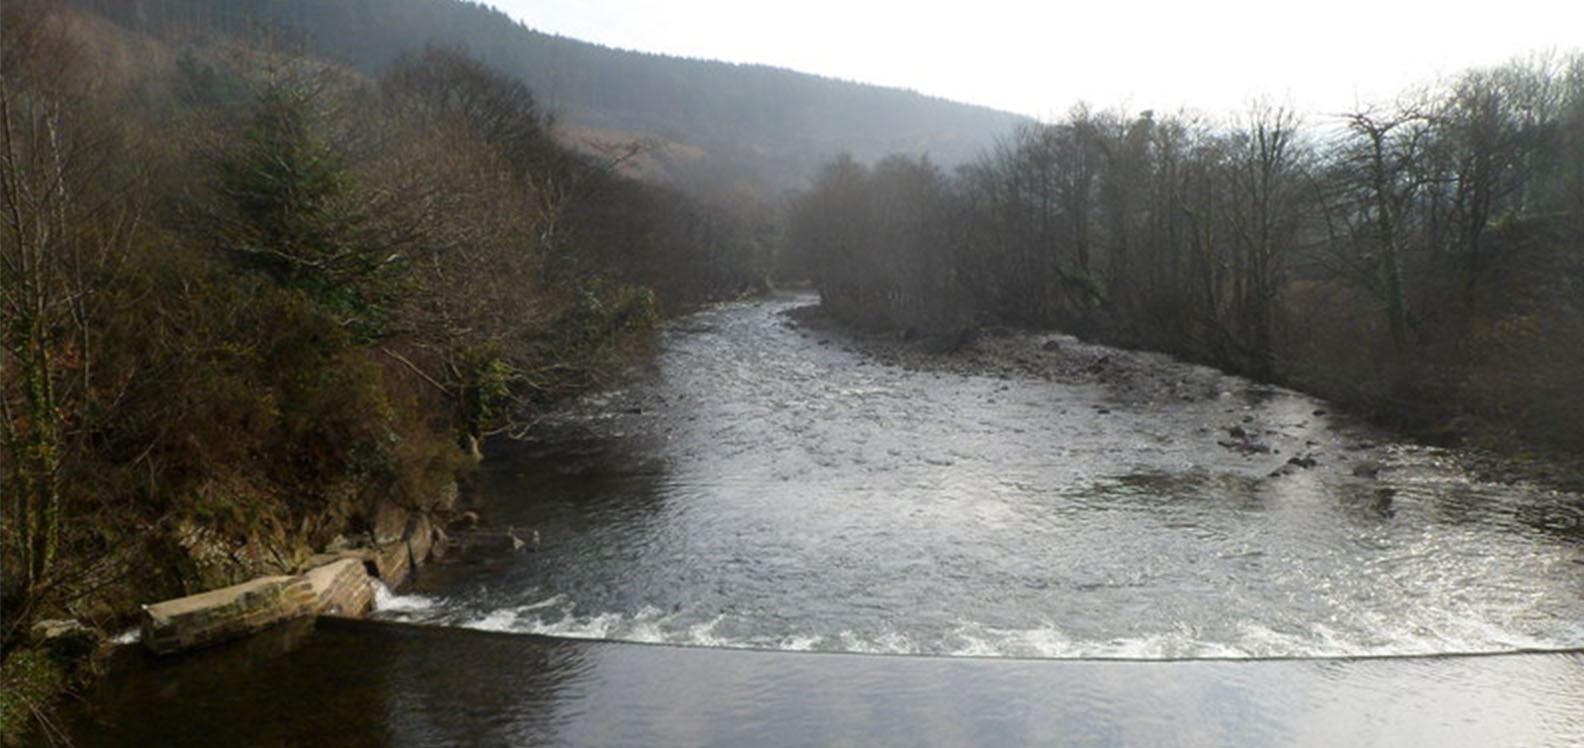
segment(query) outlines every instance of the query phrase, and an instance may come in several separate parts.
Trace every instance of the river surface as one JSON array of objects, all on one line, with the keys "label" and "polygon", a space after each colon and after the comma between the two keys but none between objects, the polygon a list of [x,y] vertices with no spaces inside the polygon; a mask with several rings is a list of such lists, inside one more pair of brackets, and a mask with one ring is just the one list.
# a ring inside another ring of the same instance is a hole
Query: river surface
[{"label": "river surface", "polygon": [[[487,523],[538,529],[541,550],[488,563],[434,566],[380,614],[393,619],[490,630],[629,641],[781,650],[1057,658],[1305,657],[1483,652],[1584,646],[1584,497],[1532,487],[1482,483],[1470,477],[1456,453],[1403,443],[1327,414],[1324,402],[1149,354],[1109,352],[1107,366],[1170,381],[1169,397],[1122,397],[1103,382],[1076,385],[1003,373],[986,376],[885,365],[839,334],[795,325],[786,310],[815,302],[809,295],[709,309],[669,327],[654,365],[623,389],[588,398],[538,428],[535,440],[502,444],[486,465]],[[1084,344],[1062,337],[1045,356],[1075,356]]]},{"label": "river surface", "polygon": [[621,389],[586,398],[536,426],[527,440],[497,442],[483,470],[485,527],[539,533],[538,552],[478,554],[430,565],[400,594],[382,593],[375,621],[283,627],[253,639],[176,658],[133,657],[62,721],[81,745],[134,746],[1189,745],[1584,746],[1584,496],[1477,480],[1461,454],[1405,443],[1328,413],[1326,403],[1152,355],[1094,349],[1069,338],[1024,339],[1026,369],[1102,371],[1090,379],[1026,376],[996,358],[914,368],[831,330],[797,324],[785,312],[813,299],[787,297],[708,310],[668,327],[656,359]]},{"label": "river surface", "polygon": [[1584,654],[1576,652],[1465,657],[1334,660],[1124,662],[816,654],[642,645],[323,619],[315,632],[279,629],[243,642],[152,663],[134,677],[111,677],[95,693],[96,719],[76,722],[73,736],[82,748],[211,748],[487,748],[529,746],[901,746],[1277,746],[1572,747],[1584,742]]}]

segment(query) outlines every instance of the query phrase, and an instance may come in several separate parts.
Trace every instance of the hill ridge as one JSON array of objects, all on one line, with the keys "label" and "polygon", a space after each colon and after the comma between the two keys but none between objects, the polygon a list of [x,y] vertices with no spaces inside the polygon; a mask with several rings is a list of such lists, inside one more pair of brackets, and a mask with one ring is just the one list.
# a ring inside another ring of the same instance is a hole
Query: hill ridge
[{"label": "hill ridge", "polygon": [[619,48],[538,30],[488,5],[462,0],[158,0],[71,0],[130,26],[168,37],[185,33],[256,33],[260,24],[287,30],[315,54],[373,74],[401,55],[418,52],[427,45],[460,46],[487,64],[523,79],[547,108],[572,127],[658,139],[704,152],[703,158],[660,160],[665,179],[694,186],[751,183],[770,194],[806,187],[819,164],[844,151],[860,161],[872,161],[892,152],[927,155],[946,168],[967,162],[1030,117],[891,86],[847,80],[761,63],[725,61]]}]

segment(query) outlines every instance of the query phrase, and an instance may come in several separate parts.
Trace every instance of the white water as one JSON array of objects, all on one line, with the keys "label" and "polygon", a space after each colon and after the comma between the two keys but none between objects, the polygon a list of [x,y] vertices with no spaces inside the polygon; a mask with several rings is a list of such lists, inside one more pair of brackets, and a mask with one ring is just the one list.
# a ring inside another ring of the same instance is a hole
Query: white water
[{"label": "white water", "polygon": [[[654,371],[627,389],[588,398],[536,443],[513,446],[487,464],[491,522],[537,527],[545,539],[541,553],[430,568],[411,594],[381,596],[380,616],[486,630],[717,647],[969,656],[1175,658],[1326,656],[1484,652],[1584,646],[1584,547],[1580,533],[1582,498],[1527,487],[1483,484],[1467,475],[1456,453],[1398,442],[1320,413],[1327,404],[1195,367],[1152,362],[1183,386],[1206,393],[1192,401],[1120,403],[1102,387],[912,371],[880,365],[783,324],[784,303],[709,310],[672,330]],[[1277,452],[1247,455],[1218,445],[1230,425],[1244,426]],[[1316,456],[1317,467],[1271,474],[1300,453]],[[1357,477],[1354,465],[1376,462],[1379,477]]]}]

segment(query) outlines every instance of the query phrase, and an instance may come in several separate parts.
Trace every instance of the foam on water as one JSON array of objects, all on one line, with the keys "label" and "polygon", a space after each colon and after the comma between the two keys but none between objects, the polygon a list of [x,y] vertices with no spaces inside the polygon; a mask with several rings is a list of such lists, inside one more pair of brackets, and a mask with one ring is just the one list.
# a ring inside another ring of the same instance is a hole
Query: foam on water
[{"label": "foam on water", "polygon": [[379,580],[373,580],[375,592],[374,611],[390,614],[420,614],[436,609],[438,602],[436,598],[414,594],[401,595],[394,592]]},{"label": "foam on water", "polygon": [[1411,624],[1380,630],[1367,640],[1352,638],[1324,623],[1310,624],[1303,632],[1279,631],[1255,620],[1240,622],[1228,641],[1216,641],[1189,626],[1137,636],[1090,639],[1075,637],[1052,623],[1030,628],[1001,628],[967,621],[935,637],[891,627],[876,631],[842,630],[826,634],[805,633],[782,635],[731,633],[754,630],[751,620],[722,613],[704,621],[690,621],[684,612],[667,612],[650,605],[630,614],[614,612],[580,614],[568,596],[560,594],[524,605],[467,612],[455,601],[419,595],[394,595],[382,589],[375,617],[496,632],[534,634],[566,638],[707,647],[874,654],[1055,659],[1112,659],[1149,660],[1385,656],[1522,651],[1584,646],[1584,623],[1571,640],[1562,642],[1518,635],[1500,626],[1478,621],[1444,619],[1434,628]]},{"label": "foam on water", "polygon": [[[706,310],[670,333],[651,374],[620,390],[587,396],[530,444],[507,447],[482,470],[495,522],[542,530],[543,548],[480,566],[479,574],[434,575],[417,595],[381,595],[379,616],[436,624],[571,637],[720,647],[993,657],[1179,659],[1433,654],[1584,646],[1580,497],[1479,481],[1459,452],[1407,444],[1328,411],[1328,404],[1161,357],[1106,351],[1121,380],[1076,385],[1004,373],[994,377],[886,366],[782,325],[774,304]],[[1060,354],[1026,350],[1028,358],[1076,355],[1077,341],[1063,341]]]}]

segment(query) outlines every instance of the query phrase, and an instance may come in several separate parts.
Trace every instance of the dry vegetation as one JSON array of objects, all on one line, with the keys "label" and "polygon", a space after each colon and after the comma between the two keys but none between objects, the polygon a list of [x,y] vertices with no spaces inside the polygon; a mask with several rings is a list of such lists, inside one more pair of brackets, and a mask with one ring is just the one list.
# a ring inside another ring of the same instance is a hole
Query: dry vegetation
[{"label": "dry vegetation", "polygon": [[29,648],[34,621],[68,616],[113,630],[145,602],[294,567],[336,535],[368,529],[377,500],[422,509],[474,461],[479,440],[565,394],[600,383],[638,350],[660,311],[733,295],[762,282],[764,260],[725,212],[618,174],[612,163],[559,146],[550,119],[524,84],[450,49],[416,51],[372,79],[255,37],[212,36],[169,43],[54,3],[4,4],[0,102],[0,284],[3,459],[3,570],[4,732],[10,737],[73,666]]},{"label": "dry vegetation", "polygon": [[789,230],[791,253],[816,275],[826,307],[851,323],[943,333],[985,321],[1057,327],[1097,339],[1166,351],[1261,378],[1294,384],[1442,440],[1470,439],[1518,454],[1536,450],[1575,462],[1584,446],[1584,58],[1541,57],[1462,74],[1441,86],[1307,127],[1291,111],[1261,104],[1229,124],[1185,114],[1162,117],[1076,109],[1066,120],[1022,129],[974,166],[949,176],[925,162],[892,156],[870,168],[845,159],[828,164],[814,188],[797,201]]}]

